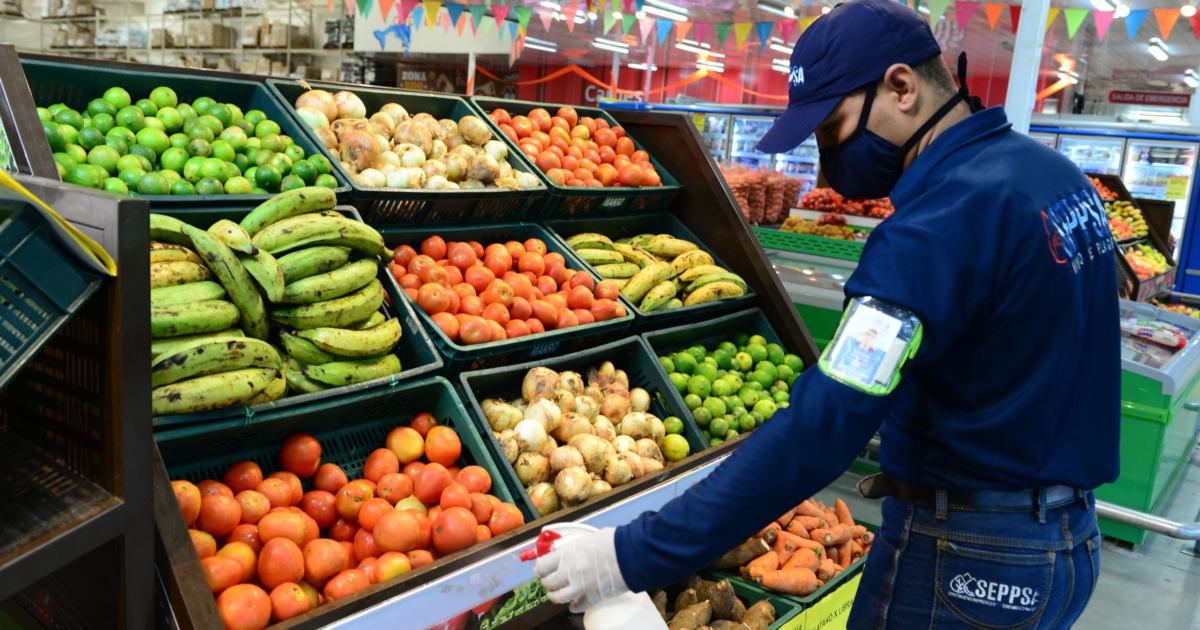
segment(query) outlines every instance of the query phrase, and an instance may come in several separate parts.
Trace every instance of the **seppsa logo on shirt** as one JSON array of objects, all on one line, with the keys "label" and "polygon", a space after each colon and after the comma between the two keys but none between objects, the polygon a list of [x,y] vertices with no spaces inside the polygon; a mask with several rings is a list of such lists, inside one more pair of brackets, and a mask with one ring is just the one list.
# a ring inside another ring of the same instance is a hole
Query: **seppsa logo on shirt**
[{"label": "seppsa logo on shirt", "polygon": [[1016,611],[1031,612],[1037,609],[1040,593],[1037,589],[975,578],[969,573],[963,573],[953,577],[949,583],[949,597],[982,605]]},{"label": "seppsa logo on shirt", "polygon": [[804,70],[802,66],[791,66],[789,74],[789,86],[796,86],[803,85],[805,82]]},{"label": "seppsa logo on shirt", "polygon": [[1094,189],[1088,188],[1060,199],[1041,212],[1044,231],[1053,261],[1059,265],[1068,265],[1076,274],[1088,262],[1111,253],[1115,245],[1102,201]]}]

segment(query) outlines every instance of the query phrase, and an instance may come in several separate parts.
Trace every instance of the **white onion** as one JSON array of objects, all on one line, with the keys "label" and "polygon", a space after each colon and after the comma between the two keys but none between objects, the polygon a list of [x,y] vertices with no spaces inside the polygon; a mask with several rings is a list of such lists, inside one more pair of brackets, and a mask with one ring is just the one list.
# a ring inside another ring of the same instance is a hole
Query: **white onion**
[{"label": "white onion", "polygon": [[520,422],[513,428],[521,451],[540,451],[545,443],[548,436],[542,423],[536,420],[526,419]]},{"label": "white onion", "polygon": [[557,447],[551,454],[549,458],[550,467],[552,474],[556,474],[562,470],[569,467],[574,466],[580,467],[584,466],[584,461],[582,455],[577,449],[568,445]]},{"label": "white onion", "polygon": [[525,172],[516,172],[516,180],[520,189],[528,189],[537,188],[542,186],[536,176],[531,173]]},{"label": "white onion", "polygon": [[508,148],[503,142],[496,140],[489,140],[484,146],[485,152],[492,156],[496,161],[506,161],[508,154]]},{"label": "white onion", "polygon": [[423,188],[428,189],[441,189],[445,187],[445,185],[449,183],[445,177],[440,175],[435,175],[427,178]]},{"label": "white onion", "polygon": [[551,484],[543,482],[535,485],[529,489],[529,494],[531,502],[541,517],[555,512],[560,508],[559,499],[555,490]]},{"label": "white onion", "polygon": [[366,115],[366,107],[360,98],[352,92],[346,91],[338,91],[333,97],[337,110],[337,118],[364,118]]},{"label": "white onion", "polygon": [[435,139],[432,144],[432,148],[429,154],[429,159],[440,159],[448,154],[448,148],[446,143],[439,139]]},{"label": "white onion", "polygon": [[532,452],[523,452],[519,455],[514,467],[518,477],[523,485],[527,486],[538,483],[545,482],[549,479],[549,464],[547,458],[540,454]]},{"label": "white onion", "polygon": [[396,149],[400,156],[401,164],[407,167],[420,167],[425,163],[426,159],[425,153],[418,146],[407,143],[397,145]]},{"label": "white onion", "polygon": [[446,166],[446,171],[445,175],[450,182],[460,182],[464,176],[468,167],[466,161],[460,157],[456,156],[448,156],[444,158]]},{"label": "white onion", "polygon": [[399,155],[389,150],[383,152],[379,155],[375,166],[380,169],[384,166],[400,166],[401,164]]},{"label": "white onion", "polygon": [[323,113],[327,120],[331,122],[338,117],[338,109],[333,95],[326,90],[318,89],[313,89],[305,92],[300,95],[295,102],[295,106],[298,110],[306,107],[310,107]]},{"label": "white onion", "polygon": [[393,121],[393,126],[397,125],[409,119],[410,117],[404,107],[396,103],[388,103],[383,105],[379,112],[389,116]]},{"label": "white onion", "polygon": [[554,481],[554,489],[561,501],[568,505],[573,505],[584,502],[589,496],[592,479],[586,470],[580,467],[570,467],[559,472]]},{"label": "white onion", "polygon": [[640,388],[635,388],[630,391],[630,402],[633,411],[644,412],[648,410],[650,405],[650,397],[646,389]]},{"label": "white onion", "polygon": [[372,168],[368,168],[359,173],[356,178],[361,186],[372,188],[384,187],[387,183],[386,176],[379,170]]},{"label": "white onion", "polygon": [[324,112],[309,106],[297,108],[296,113],[310,129],[314,129],[328,128],[330,123]]},{"label": "white onion", "polygon": [[541,421],[547,432],[552,432],[558,427],[563,415],[559,406],[550,400],[542,399],[529,405],[524,414],[524,419],[533,419]]}]

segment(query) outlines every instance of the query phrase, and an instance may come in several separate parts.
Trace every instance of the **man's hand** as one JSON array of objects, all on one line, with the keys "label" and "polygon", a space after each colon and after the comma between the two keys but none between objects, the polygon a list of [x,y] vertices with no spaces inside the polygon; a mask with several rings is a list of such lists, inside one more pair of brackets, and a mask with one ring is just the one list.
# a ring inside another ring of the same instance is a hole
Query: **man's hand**
[{"label": "man's hand", "polygon": [[577,613],[582,612],[602,601],[622,594],[629,590],[620,572],[615,549],[614,528],[605,528],[598,531],[572,535],[556,542],[551,552],[539,558],[533,569],[539,575],[551,601],[562,604],[570,603],[570,611]]}]

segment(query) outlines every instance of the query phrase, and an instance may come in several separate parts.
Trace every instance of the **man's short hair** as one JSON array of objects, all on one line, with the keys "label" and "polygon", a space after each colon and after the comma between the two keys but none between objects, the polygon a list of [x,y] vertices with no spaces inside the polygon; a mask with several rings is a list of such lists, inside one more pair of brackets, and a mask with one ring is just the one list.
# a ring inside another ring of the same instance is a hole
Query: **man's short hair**
[{"label": "man's short hair", "polygon": [[935,87],[939,92],[949,95],[958,90],[953,77],[939,54],[918,63],[912,67],[915,73],[922,81]]}]

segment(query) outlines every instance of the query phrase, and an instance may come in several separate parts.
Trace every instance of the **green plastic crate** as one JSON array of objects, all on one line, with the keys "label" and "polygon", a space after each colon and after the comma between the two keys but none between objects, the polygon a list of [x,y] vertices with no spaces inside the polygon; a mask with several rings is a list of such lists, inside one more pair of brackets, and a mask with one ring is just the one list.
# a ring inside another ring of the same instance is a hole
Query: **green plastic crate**
[{"label": "green plastic crate", "polygon": [[[134,102],[149,95],[152,88],[165,85],[176,92],[181,102],[190,102],[202,96],[208,96],[220,102],[232,103],[245,111],[258,108],[279,125],[283,134],[290,137],[310,155],[318,153],[321,147],[285,106],[264,84],[253,81],[151,70],[131,70],[67,64],[22,58],[21,64],[35,101],[42,108],[61,101],[79,112],[85,110],[89,100],[100,97],[108,87],[119,86],[128,90]],[[248,194],[244,195],[137,195],[150,201],[152,209],[184,207],[241,205],[251,207],[269,198],[271,194]],[[347,179],[335,170],[334,175],[338,182],[337,192],[340,199],[348,194]]]},{"label": "green plastic crate", "polygon": [[[686,349],[694,345],[701,345],[710,351],[721,342],[730,341],[739,333],[762,335],[770,343],[777,343],[789,350],[772,328],[762,311],[756,308],[752,308],[710,319],[701,323],[689,323],[658,331],[644,333],[643,337],[655,355],[655,365],[661,377],[669,382],[669,377],[656,357]],[[682,395],[672,386],[666,394],[674,399],[673,403],[686,409]],[[693,419],[690,411],[686,419]]]},{"label": "green plastic crate", "polygon": [[[339,174],[349,182],[352,200],[363,214],[365,221],[375,226],[405,224],[452,224],[524,220],[545,202],[548,195],[546,188],[526,190],[491,189],[458,191],[361,187],[342,166],[340,158],[322,146],[322,150],[330,158]],[[476,115],[474,109],[460,96],[361,85],[309,82],[312,88],[332,91],[348,90],[360,97],[369,113],[377,112],[385,103],[400,103],[410,114],[427,113],[439,119],[449,118],[456,121],[467,115]],[[268,79],[267,84],[287,106],[288,114],[302,126],[307,137],[316,143],[316,134],[300,121],[291,104],[307,89],[294,80]],[[509,161],[514,170],[533,173],[545,184],[537,170],[518,149],[510,148]],[[503,139],[499,129],[486,117],[482,117],[497,139]]]},{"label": "green plastic crate", "polygon": [[[668,212],[617,217],[593,217],[569,220],[546,221],[545,225],[565,247],[568,238],[576,234],[592,232],[603,234],[614,240],[644,233],[659,234],[668,234],[694,243],[712,256],[716,265],[730,268],[677,218]],[[704,317],[752,305],[756,299],[756,295],[751,289],[745,295],[735,298],[675,309],[644,312],[631,303],[637,316],[635,324],[640,331],[676,324],[683,321],[695,321]],[[589,271],[596,272],[589,264]]]},{"label": "green plastic crate", "polygon": [[[516,339],[466,345],[451,341],[424,311],[413,303],[412,308],[426,327],[437,348],[446,359],[448,367],[455,369],[480,369],[526,361],[553,354],[563,354],[593,346],[600,336],[610,339],[623,335],[634,322],[633,308],[621,297],[618,301],[628,310],[625,317],[559,330],[553,330]],[[388,246],[394,249],[400,245],[409,244],[419,251],[420,242],[433,234],[441,235],[447,242],[475,240],[485,245],[513,240],[523,242],[530,238],[538,238],[546,243],[548,251],[563,254],[568,268],[589,273],[595,279],[600,279],[569,248],[559,242],[545,229],[529,222],[483,226],[420,228],[384,228],[380,230]]]},{"label": "green plastic crate", "polygon": [[631,387],[641,387],[650,393],[651,401],[650,413],[662,419],[672,416],[680,417],[684,425],[684,434],[694,454],[706,445],[699,430],[680,401],[668,395],[674,389],[662,373],[657,360],[644,340],[635,337],[552,358],[485,370],[465,372],[460,375],[463,398],[471,412],[472,417],[500,466],[502,477],[529,521],[540,517],[511,465],[507,464],[493,433],[486,421],[481,405],[482,400],[490,398],[514,399],[520,397],[521,384],[526,372],[535,367],[547,367],[556,371],[573,370],[586,377],[588,369],[609,361],[628,374]]},{"label": "green plastic crate", "polygon": [[[360,383],[329,389],[321,392],[285,397],[270,403],[247,407],[241,406],[197,413],[156,416],[153,421],[156,431],[201,423],[239,424],[252,422],[261,414],[279,411],[287,411],[311,402],[335,398],[372,389],[395,385],[401,382],[432,374],[442,368],[443,363],[412,309],[399,290],[386,265],[380,265],[379,278],[387,293],[384,307],[389,315],[393,315],[401,320],[403,334],[394,352],[399,356],[403,370],[398,374]],[[223,208],[195,208],[160,212],[204,229],[219,219],[239,221],[246,215],[247,210]],[[338,211],[353,219],[362,220],[357,212],[351,207],[337,207]]]},{"label": "green plastic crate", "polygon": [[[539,169],[534,169],[549,188],[550,196],[541,214],[534,218],[545,219],[566,217],[605,216],[617,213],[630,213],[665,210],[681,187],[678,183],[651,154],[650,161],[663,183],[657,187],[600,187],[560,186],[546,179]],[[483,116],[497,108],[503,108],[513,115],[525,115],[534,108],[543,107],[552,113],[564,105],[538,103],[518,100],[481,97],[470,97],[470,101]],[[620,125],[603,109],[581,106],[571,106],[582,116],[605,119],[612,127]],[[502,137],[512,152],[522,153],[520,148],[507,137]],[[628,136],[639,150],[644,148],[633,136]]]},{"label": "green plastic crate", "polygon": [[79,310],[101,285],[105,277],[86,267],[61,246],[48,221],[26,199],[5,191],[0,193],[0,319],[0,388],[10,380],[51,336]]},{"label": "green plastic crate", "polygon": [[342,468],[350,479],[361,477],[363,464],[372,451],[384,447],[387,434],[397,426],[405,426],[416,413],[428,412],[458,433],[463,449],[460,465],[479,465],[486,469],[493,480],[491,494],[506,502],[512,502],[512,496],[500,480],[500,470],[450,383],[440,376],[387,388],[359,392],[335,399],[315,400],[288,410],[273,410],[255,418],[253,424],[232,423],[175,429],[156,434],[155,438],[171,479],[191,480],[220,479],[231,464],[244,460],[256,461],[266,473],[281,469],[277,459],[280,446],[288,437],[297,433],[310,433],[321,443],[323,463],[334,463]]},{"label": "green plastic crate", "polygon": [[861,242],[827,238],[813,235],[788,232],[781,230],[754,226],[754,230],[763,249],[772,249],[855,262],[859,261],[865,243]]},{"label": "green plastic crate", "polygon": [[728,580],[733,589],[736,596],[743,600],[747,608],[764,599],[770,602],[776,611],[776,620],[768,626],[768,630],[776,630],[780,628],[803,611],[806,607],[795,600],[763,588],[753,582],[731,574],[718,572],[708,572],[701,575],[705,579],[716,581],[724,579]]}]

